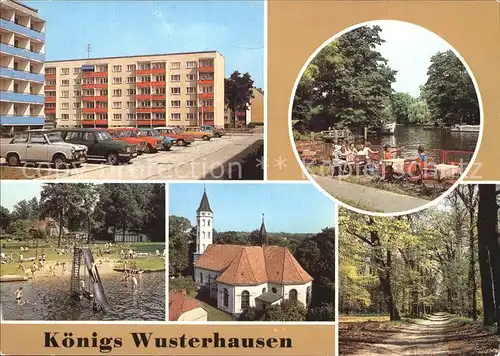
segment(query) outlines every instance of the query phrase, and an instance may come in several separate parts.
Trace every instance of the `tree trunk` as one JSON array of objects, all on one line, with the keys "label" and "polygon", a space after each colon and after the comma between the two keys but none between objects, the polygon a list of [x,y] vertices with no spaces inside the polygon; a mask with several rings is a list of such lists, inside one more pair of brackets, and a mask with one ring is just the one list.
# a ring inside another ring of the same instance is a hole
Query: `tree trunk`
[{"label": "tree trunk", "polygon": [[[495,264],[490,261],[495,261],[489,248],[491,230],[490,226],[497,222],[497,216],[495,196],[495,185],[479,184],[479,202],[477,226],[478,226],[478,251],[479,265],[481,280],[481,285],[483,304],[483,325],[490,326],[494,324],[495,314],[495,302],[493,292],[493,285],[492,268]],[[492,219],[492,207],[491,201],[495,202],[495,210],[494,208],[495,217]],[[494,236],[497,236],[496,231],[493,231]]]},{"label": "tree trunk", "polygon": [[477,293],[475,261],[475,236],[474,229],[475,217],[476,213],[475,208],[470,207],[469,210],[470,221],[469,232],[469,247],[470,251],[469,262],[469,276],[468,274],[469,293],[471,293],[471,310],[469,311],[469,315],[474,321],[477,320]]},{"label": "tree trunk", "polygon": [[63,227],[63,214],[62,210],[59,214],[59,226],[58,243],[58,248],[62,247],[61,246],[62,233]]}]

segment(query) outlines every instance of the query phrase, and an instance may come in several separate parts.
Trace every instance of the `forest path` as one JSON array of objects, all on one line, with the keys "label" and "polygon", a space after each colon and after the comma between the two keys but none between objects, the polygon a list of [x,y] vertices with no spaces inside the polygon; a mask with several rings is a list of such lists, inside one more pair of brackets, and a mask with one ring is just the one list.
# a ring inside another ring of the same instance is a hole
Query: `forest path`
[{"label": "forest path", "polygon": [[447,313],[437,313],[431,315],[426,319],[414,324],[405,324],[399,327],[400,332],[390,333],[386,335],[380,335],[380,343],[361,344],[354,355],[358,356],[383,355],[418,355],[422,356],[441,355],[453,355],[460,354],[457,349],[456,341],[462,342],[466,342],[460,332],[461,326],[453,320],[454,316]]}]

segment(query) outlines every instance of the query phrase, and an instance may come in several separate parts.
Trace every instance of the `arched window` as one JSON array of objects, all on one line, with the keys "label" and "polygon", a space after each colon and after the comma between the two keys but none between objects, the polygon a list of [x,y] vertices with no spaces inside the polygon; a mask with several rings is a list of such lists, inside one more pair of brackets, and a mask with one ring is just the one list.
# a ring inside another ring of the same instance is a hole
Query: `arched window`
[{"label": "arched window", "polygon": [[205,244],[202,244],[201,254],[202,253],[205,251]]},{"label": "arched window", "polygon": [[205,219],[202,219],[202,226],[205,226]]},{"label": "arched window", "polygon": [[200,283],[203,284],[203,274],[204,273],[200,272]]},{"label": "arched window", "polygon": [[298,294],[296,289],[291,289],[289,292],[289,300],[293,301],[297,301],[297,294]]},{"label": "arched window", "polygon": [[205,232],[202,232],[202,238],[205,238]]},{"label": "arched window", "polygon": [[210,238],[211,233],[209,232],[207,232],[207,238]]},{"label": "arched window", "polygon": [[262,290],[262,293],[266,293],[266,289],[265,286]]},{"label": "arched window", "polygon": [[309,285],[306,290],[306,305],[309,305],[310,304],[311,296],[311,288]]},{"label": "arched window", "polygon": [[210,220],[207,220],[207,225],[210,226]]},{"label": "arched window", "polygon": [[250,295],[248,291],[243,291],[241,295],[241,309],[244,310],[249,308],[250,304]]},{"label": "arched window", "polygon": [[225,288],[224,287],[223,294],[223,305],[224,307],[228,307],[229,298],[229,294],[227,289]]}]

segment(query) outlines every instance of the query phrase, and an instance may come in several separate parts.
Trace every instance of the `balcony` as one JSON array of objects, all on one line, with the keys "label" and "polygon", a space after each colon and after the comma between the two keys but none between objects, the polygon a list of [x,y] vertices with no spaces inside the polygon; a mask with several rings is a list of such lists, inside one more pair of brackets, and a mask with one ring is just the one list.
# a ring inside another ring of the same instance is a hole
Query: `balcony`
[{"label": "balcony", "polygon": [[162,126],[166,125],[166,119],[155,119],[153,120],[137,120],[137,125],[152,126]]},{"label": "balcony", "polygon": [[95,109],[95,113],[99,113],[104,114],[108,113],[108,108],[106,107],[96,107]]},{"label": "balcony", "polygon": [[157,74],[159,75],[164,74],[162,75],[166,74],[166,68],[153,68],[150,70],[151,74]]},{"label": "balcony", "polygon": [[165,100],[166,98],[166,94],[155,94],[151,95],[151,100]]},{"label": "balcony", "polygon": [[14,125],[18,126],[23,125],[29,126],[27,125],[44,125],[45,121],[43,116],[28,116],[8,115],[1,115],[0,118],[0,125]]},{"label": "balcony", "polygon": [[5,77],[15,79],[35,82],[44,83],[44,75],[42,74],[38,74],[25,71],[17,70],[16,70],[12,68],[0,67],[0,77]]},{"label": "balcony", "polygon": [[93,126],[95,122],[95,120],[82,120],[81,123],[82,125]]},{"label": "balcony", "polygon": [[83,113],[95,113],[95,109],[97,108],[94,107],[83,107],[82,110]]},{"label": "balcony", "polygon": [[95,101],[95,96],[83,96],[81,97],[83,102],[86,102]]},{"label": "balcony", "polygon": [[93,83],[91,84],[82,84],[82,89],[94,89],[92,88],[101,89],[107,89],[108,87],[108,83]]},{"label": "balcony", "polygon": [[45,77],[45,79],[48,80],[54,80],[56,79],[56,75],[55,73],[51,74],[47,74],[46,72]]},{"label": "balcony", "polygon": [[151,110],[151,112],[156,113],[165,113],[166,111],[166,107],[152,107]]},{"label": "balcony", "polygon": [[204,112],[214,112],[214,107],[212,106],[200,106],[198,110],[198,111],[203,113]]},{"label": "balcony", "polygon": [[137,113],[150,113],[152,110],[152,108],[150,107],[137,107],[136,110]]},{"label": "balcony", "polygon": [[152,95],[150,94],[137,94],[136,96],[136,100],[149,100],[147,101],[151,100]]},{"label": "balcony", "polygon": [[45,107],[44,111],[46,115],[49,114],[49,115],[52,114],[56,114],[56,108],[49,108]]},{"label": "balcony", "polygon": [[150,75],[152,71],[151,69],[137,69],[136,71],[136,75]]},{"label": "balcony", "polygon": [[136,85],[139,88],[149,88],[151,86],[151,82],[137,82]]},{"label": "balcony", "polygon": [[44,103],[44,96],[42,95],[31,94],[19,93],[8,91],[0,91],[0,101],[5,102],[12,102],[39,104],[43,105]]},{"label": "balcony", "polygon": [[26,49],[18,48],[8,44],[2,43],[0,45],[0,52],[15,56],[40,62],[44,62],[45,58],[44,54],[42,54],[35,52],[30,51]]},{"label": "balcony", "polygon": [[85,78],[103,77],[108,77],[108,72],[82,72],[82,77]]},{"label": "balcony", "polygon": [[56,102],[56,97],[52,96],[52,97],[45,96],[45,103],[52,102]]},{"label": "balcony", "polygon": [[197,96],[201,99],[212,99],[214,98],[214,94],[212,93],[201,93]]},{"label": "balcony", "polygon": [[44,87],[45,91],[53,91],[51,90],[55,91],[56,89],[56,85],[45,85]]},{"label": "balcony", "polygon": [[9,20],[2,18],[0,22],[0,28],[9,30],[16,33],[32,38],[39,41],[44,41],[45,37],[44,33],[39,32],[15,23]]},{"label": "balcony", "polygon": [[198,83],[200,85],[212,85],[214,84],[214,80],[212,79],[208,80],[199,80]]},{"label": "balcony", "polygon": [[214,72],[214,67],[212,66],[204,66],[202,67],[198,67],[198,71],[201,72]]}]

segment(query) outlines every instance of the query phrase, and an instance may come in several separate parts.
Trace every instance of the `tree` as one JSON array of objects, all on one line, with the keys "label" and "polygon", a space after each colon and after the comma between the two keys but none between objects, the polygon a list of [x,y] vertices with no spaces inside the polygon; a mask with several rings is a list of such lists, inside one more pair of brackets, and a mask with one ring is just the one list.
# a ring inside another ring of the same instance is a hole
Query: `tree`
[{"label": "tree", "polygon": [[245,113],[250,105],[250,100],[254,97],[253,92],[254,82],[249,73],[242,74],[235,70],[230,76],[231,77],[225,79],[225,104],[231,111],[233,116],[232,121],[233,127],[236,122],[236,112],[241,111]]},{"label": "tree", "polygon": [[166,205],[165,184],[152,184],[150,194],[147,198],[150,200],[147,202],[146,225],[146,229],[152,237],[152,241],[157,242],[165,242]]},{"label": "tree", "polygon": [[306,321],[307,311],[304,305],[297,301],[284,300],[279,304],[266,309],[261,319],[263,321]]},{"label": "tree", "polygon": [[431,57],[431,63],[428,69],[428,80],[421,89],[421,96],[425,99],[428,104],[431,117],[434,122],[442,122],[447,125],[464,124],[471,124],[478,125],[480,120],[479,102],[472,79],[464,65],[456,55],[450,50],[443,52],[439,52]]},{"label": "tree", "polygon": [[403,124],[407,125],[407,124],[411,123],[410,116],[410,109],[416,101],[414,97],[413,97],[408,93],[399,92],[393,93],[390,97],[391,109],[392,113],[398,124]]},{"label": "tree", "polygon": [[12,216],[14,219],[37,220],[39,216],[39,206],[38,201],[36,197],[35,197],[30,200],[22,200],[15,204],[13,209]]},{"label": "tree", "polygon": [[183,217],[175,216],[171,215],[169,218],[169,274],[172,276],[179,276],[185,273],[185,272],[189,267],[189,246],[191,238],[190,231],[192,228],[190,221]]},{"label": "tree", "polygon": [[313,308],[309,309],[308,313],[307,320],[316,321],[332,321],[336,318],[334,305],[330,303],[322,303],[317,306]]},{"label": "tree", "polygon": [[60,183],[51,183],[43,185],[40,202],[41,217],[51,217],[57,220],[59,226],[58,247],[60,247],[64,228],[70,225],[71,217],[80,217],[80,210],[84,207],[86,184],[78,183],[74,184]]},{"label": "tree", "polygon": [[8,209],[2,206],[0,206],[0,229],[3,231],[7,231],[9,226],[10,226],[12,219],[12,217]]}]

